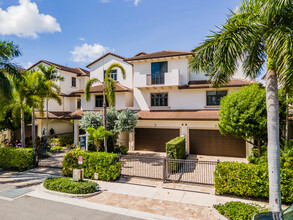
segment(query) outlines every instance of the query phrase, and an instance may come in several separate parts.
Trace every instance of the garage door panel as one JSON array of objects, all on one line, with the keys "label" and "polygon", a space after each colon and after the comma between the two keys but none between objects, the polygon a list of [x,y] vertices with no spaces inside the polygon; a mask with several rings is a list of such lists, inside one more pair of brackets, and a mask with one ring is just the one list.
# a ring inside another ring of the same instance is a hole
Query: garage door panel
[{"label": "garage door panel", "polygon": [[228,135],[222,136],[218,130],[205,130],[189,129],[190,145],[190,153],[193,154],[209,155],[218,156],[246,157],[246,150],[245,141],[242,139],[233,137],[232,135]]},{"label": "garage door panel", "polygon": [[136,128],[135,131],[135,150],[153,151],[160,152],[165,152],[165,144],[172,139],[179,136],[181,134],[180,133],[179,129],[165,129],[155,128],[157,129],[151,128]]}]

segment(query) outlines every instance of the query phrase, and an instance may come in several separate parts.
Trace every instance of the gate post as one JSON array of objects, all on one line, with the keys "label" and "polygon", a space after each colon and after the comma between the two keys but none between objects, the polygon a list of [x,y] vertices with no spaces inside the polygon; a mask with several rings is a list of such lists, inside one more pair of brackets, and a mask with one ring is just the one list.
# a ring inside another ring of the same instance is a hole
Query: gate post
[{"label": "gate post", "polygon": [[167,168],[166,170],[167,164],[166,166],[167,160],[165,157],[163,160],[163,182],[165,182],[167,178],[167,172],[166,174]]}]

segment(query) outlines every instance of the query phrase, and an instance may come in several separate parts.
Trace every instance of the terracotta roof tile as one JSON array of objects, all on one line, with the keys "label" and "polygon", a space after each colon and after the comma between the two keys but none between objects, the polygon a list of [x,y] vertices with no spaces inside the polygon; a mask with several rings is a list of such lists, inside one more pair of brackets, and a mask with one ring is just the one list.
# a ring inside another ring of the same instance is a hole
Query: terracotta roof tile
[{"label": "terracotta roof tile", "polygon": [[192,55],[192,52],[190,51],[172,51],[167,50],[163,51],[152,53],[147,54],[142,52],[138,54],[133,57],[125,59],[126,61],[130,61],[141,60],[147,59],[162,58],[166,57],[183,56],[187,56]]},{"label": "terracotta roof tile", "polygon": [[[179,89],[195,89],[208,88],[212,88],[212,85],[206,80],[199,80],[197,81],[191,81],[187,84],[180,86],[179,85]],[[243,79],[231,79],[228,83],[228,84],[222,86],[225,87],[240,87],[251,84],[252,83],[256,83],[253,81],[251,81]]]},{"label": "terracotta roof tile", "polygon": [[[48,118],[51,119],[71,119],[71,112],[58,112],[50,111],[48,114]],[[36,112],[36,118],[38,119],[42,119],[46,118],[46,112],[45,110],[43,116],[39,113],[41,112]]]},{"label": "terracotta roof tile", "polygon": [[219,110],[155,110],[153,111],[139,111],[139,119],[144,120],[218,120],[219,118]]},{"label": "terracotta roof tile", "polygon": [[30,67],[27,69],[31,69],[36,66],[40,64],[41,63],[45,63],[49,65],[53,65],[58,69],[68,72],[70,72],[76,74],[78,75],[76,76],[90,76],[90,72],[87,70],[77,67],[73,68],[65,66],[51,62],[44,60],[40,60],[40,61],[34,64]]},{"label": "terracotta roof tile", "polygon": [[[131,89],[120,84],[121,83],[116,83],[116,92],[129,92],[133,91]],[[93,93],[102,93],[103,91],[103,85],[99,85],[91,87],[90,92]],[[71,93],[70,95],[80,94],[84,93],[84,92],[83,88],[82,90],[78,90]]]},{"label": "terracotta roof tile", "polygon": [[107,56],[110,55],[117,57],[123,60],[127,59],[126,58],[116,54],[109,52],[104,55],[95,60],[86,66],[88,68],[95,63],[101,60]]}]

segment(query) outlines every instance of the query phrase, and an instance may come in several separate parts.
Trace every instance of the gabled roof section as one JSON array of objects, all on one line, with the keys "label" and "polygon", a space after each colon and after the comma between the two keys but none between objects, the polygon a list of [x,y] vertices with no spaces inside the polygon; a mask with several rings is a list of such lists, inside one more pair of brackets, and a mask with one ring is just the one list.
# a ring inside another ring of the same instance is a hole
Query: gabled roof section
[{"label": "gabled roof section", "polygon": [[[191,81],[187,84],[180,86],[179,85],[179,89],[197,89],[208,88],[212,88],[212,85],[206,80],[193,80],[195,81]],[[240,87],[248,85],[253,83],[257,83],[258,82],[242,79],[238,79],[234,78],[236,79],[231,79],[227,84],[222,86],[223,87]]]},{"label": "gabled roof section", "polygon": [[40,61],[34,64],[30,67],[29,66],[28,70],[33,68],[38,65],[42,63],[45,63],[46,64],[55,66],[57,69],[73,73],[78,75],[76,76],[90,76],[90,72],[87,70],[77,67],[73,68],[65,66],[48,61],[44,60],[40,60]]},{"label": "gabled roof section", "polygon": [[[117,82],[115,85],[116,89],[116,92],[131,92],[133,91],[129,88],[125,86],[124,86]],[[96,85],[98,86],[94,86],[90,88],[90,92],[93,93],[103,93],[103,85]],[[84,92],[83,88],[82,90],[78,90],[71,93],[70,95],[73,96],[75,95],[84,93]]]},{"label": "gabled roof section", "polygon": [[115,54],[111,52],[109,52],[104,55],[100,57],[86,66],[88,68],[97,62],[110,55],[114,56],[115,57],[119,58],[123,60],[127,59],[126,58],[119,55]]},{"label": "gabled roof section", "polygon": [[146,54],[148,53],[141,52],[133,57],[125,59],[127,61],[131,61],[142,60],[149,59],[162,58],[178,56],[188,56],[192,55],[192,51],[176,51],[164,50],[166,51],[162,51],[153,53]]}]

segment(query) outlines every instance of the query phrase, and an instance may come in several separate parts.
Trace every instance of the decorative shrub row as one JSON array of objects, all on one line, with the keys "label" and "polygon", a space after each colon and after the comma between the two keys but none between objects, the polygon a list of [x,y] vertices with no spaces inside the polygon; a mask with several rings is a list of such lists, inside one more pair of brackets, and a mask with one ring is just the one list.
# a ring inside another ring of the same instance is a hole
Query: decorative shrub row
[{"label": "decorative shrub row", "polygon": [[214,205],[214,208],[218,210],[219,213],[225,216],[229,219],[234,220],[251,220],[255,214],[257,214],[261,212],[267,211],[267,210],[260,206],[256,204],[248,204],[240,202],[226,202],[228,203]]},{"label": "decorative shrub row", "polygon": [[4,147],[0,148],[0,167],[4,169],[5,170],[13,170],[22,171],[27,170],[33,168],[34,160],[34,152],[32,148],[23,148],[7,147]]},{"label": "decorative shrub row", "polygon": [[[77,149],[69,152],[65,155],[63,163],[63,174],[66,176],[72,176],[73,169],[80,168],[84,169],[84,174],[85,178],[94,179],[94,174],[98,172],[98,179],[106,181],[115,181],[120,175],[121,165],[119,161],[119,156],[113,153],[99,152],[87,152]],[[82,165],[78,165],[78,159],[79,155],[83,157],[83,161]]]},{"label": "decorative shrub row", "polygon": [[176,159],[184,159],[186,158],[185,141],[185,137],[177,137],[173,139],[166,143],[166,151],[167,155],[171,154],[171,158]]},{"label": "decorative shrub row", "polygon": [[86,194],[93,193],[97,191],[98,184],[94,182],[88,181],[84,181],[76,182],[71,179],[72,178],[57,177],[59,178],[48,178],[44,181],[43,185],[46,189],[50,190],[55,191],[66,193],[75,194]]},{"label": "decorative shrub row", "polygon": [[[267,164],[258,164],[260,165],[242,163],[232,162],[222,162],[217,165],[215,173],[215,186],[217,194],[229,194],[242,197],[263,198],[269,198],[269,190],[268,169]],[[286,203],[293,203],[293,170],[288,168],[281,168],[281,185],[282,201]]]},{"label": "decorative shrub row", "polygon": [[56,153],[59,152],[63,150],[63,147],[59,146],[54,146],[56,147],[53,147],[50,149],[52,153]]}]

